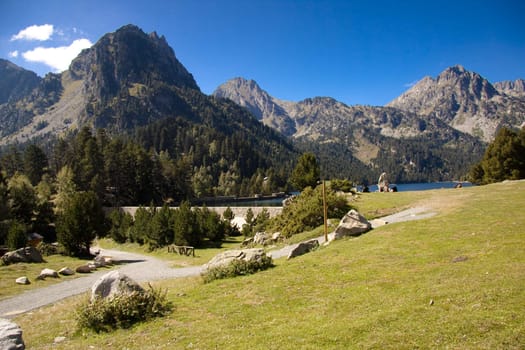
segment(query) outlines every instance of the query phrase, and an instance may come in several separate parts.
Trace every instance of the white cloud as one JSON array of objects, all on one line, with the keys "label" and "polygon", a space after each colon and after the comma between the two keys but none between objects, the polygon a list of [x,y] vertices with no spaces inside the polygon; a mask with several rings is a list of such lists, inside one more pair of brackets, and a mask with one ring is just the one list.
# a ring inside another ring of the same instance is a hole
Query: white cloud
[{"label": "white cloud", "polygon": [[17,58],[19,54],[20,53],[16,50],[8,53],[9,57],[13,58]]},{"label": "white cloud", "polygon": [[93,44],[87,39],[76,39],[71,45],[51,48],[38,47],[32,50],[24,52],[22,55],[26,61],[43,63],[51,67],[56,72],[67,70],[71,62],[82,50],[91,47]]},{"label": "white cloud", "polygon": [[30,41],[32,40],[45,41],[50,39],[54,31],[54,26],[50,24],[46,24],[42,25],[33,25],[26,28],[22,30],[17,34],[11,37],[11,41],[20,40],[26,40]]}]

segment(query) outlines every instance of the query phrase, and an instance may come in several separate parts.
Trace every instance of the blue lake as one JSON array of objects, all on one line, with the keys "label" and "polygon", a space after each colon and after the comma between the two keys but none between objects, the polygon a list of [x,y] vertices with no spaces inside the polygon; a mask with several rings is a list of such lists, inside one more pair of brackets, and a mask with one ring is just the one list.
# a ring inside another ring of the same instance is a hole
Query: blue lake
[{"label": "blue lake", "polygon": [[[393,185],[397,187],[398,192],[413,191],[419,191],[439,189],[453,189],[458,182],[452,181],[448,181],[444,182],[416,183],[397,184]],[[206,203],[207,206],[242,207],[261,207],[266,206],[271,207],[278,206],[282,206],[282,202],[283,198],[274,198],[270,199],[264,199],[238,202],[236,201],[216,203],[210,202]],[[377,185],[371,185],[369,189],[371,193],[377,191]],[[469,187],[473,185],[468,182],[461,182],[463,187]]]},{"label": "blue lake", "polygon": [[[401,192],[408,191],[419,191],[439,189],[452,189],[459,183],[455,181],[446,181],[444,182],[417,183],[395,184],[391,184],[391,186],[397,186],[397,190]],[[377,191],[377,184],[369,186],[370,192]],[[473,185],[469,182],[461,182],[462,187],[469,187]]]}]

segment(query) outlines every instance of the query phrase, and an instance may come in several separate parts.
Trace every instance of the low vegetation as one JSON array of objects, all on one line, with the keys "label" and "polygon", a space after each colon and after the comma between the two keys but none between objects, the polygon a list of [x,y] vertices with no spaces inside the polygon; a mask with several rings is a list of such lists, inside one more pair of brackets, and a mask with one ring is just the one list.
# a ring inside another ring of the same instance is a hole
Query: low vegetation
[{"label": "low vegetation", "polygon": [[272,266],[273,266],[272,259],[270,256],[263,255],[260,261],[255,261],[234,260],[229,264],[227,265],[210,268],[203,272],[201,275],[203,279],[204,283],[209,283],[215,280],[245,275],[253,274],[257,272],[265,270]]},{"label": "low vegetation", "polygon": [[93,301],[86,301],[77,308],[77,323],[80,329],[85,329],[97,332],[106,332],[121,328],[128,328],[137,323],[166,315],[172,310],[171,302],[167,300],[165,291],[148,286],[150,287],[144,291],[136,291],[128,293],[121,293],[109,298],[97,298]]},{"label": "low vegetation", "polygon": [[[23,327],[25,344],[32,349],[67,349],[90,348],[120,349],[217,348],[240,349],[320,349],[376,348],[385,349],[421,348],[490,349],[521,349],[525,343],[525,314],[521,311],[525,302],[525,258],[523,250],[525,219],[523,215],[525,182],[520,181],[468,188],[409,193],[369,193],[355,203],[359,211],[370,201],[375,203],[390,202],[384,208],[404,207],[424,203],[439,213],[430,219],[387,225],[356,238],[337,241],[316,251],[292,260],[276,259],[274,268],[251,275],[204,284],[199,276],[158,282],[153,286],[167,290],[166,299],[173,303],[175,312],[125,329],[117,329],[109,335],[90,331],[77,332],[74,311],[81,303],[78,296],[18,317],[14,320]],[[65,336],[65,341],[53,345],[56,336]]]}]

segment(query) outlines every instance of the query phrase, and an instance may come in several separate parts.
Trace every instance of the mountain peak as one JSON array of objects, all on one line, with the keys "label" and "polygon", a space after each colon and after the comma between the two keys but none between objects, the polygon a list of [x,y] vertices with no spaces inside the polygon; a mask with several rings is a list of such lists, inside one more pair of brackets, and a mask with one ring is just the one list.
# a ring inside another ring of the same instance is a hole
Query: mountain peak
[{"label": "mountain peak", "polygon": [[[523,119],[522,107],[514,107],[509,109],[511,103],[508,99],[506,92],[502,95],[490,82],[477,73],[466,70],[463,66],[457,65],[446,69],[435,79],[424,78],[413,87],[391,102],[387,106],[423,115],[434,115],[441,119],[458,130],[471,134],[486,141],[490,141],[500,126],[505,125],[519,125],[519,120]],[[512,84],[502,84],[500,91],[507,89],[513,90]]]},{"label": "mountain peak", "polygon": [[147,84],[156,81],[179,87],[199,90],[193,77],[177,59],[173,50],[168,44],[164,36],[159,37],[157,33],[146,34],[138,27],[134,25],[126,25],[111,33],[106,34],[92,47],[83,51],[70,65],[70,70],[74,77],[87,77],[89,81],[94,81],[99,90],[96,95],[109,94],[110,98],[122,87],[132,84]]}]

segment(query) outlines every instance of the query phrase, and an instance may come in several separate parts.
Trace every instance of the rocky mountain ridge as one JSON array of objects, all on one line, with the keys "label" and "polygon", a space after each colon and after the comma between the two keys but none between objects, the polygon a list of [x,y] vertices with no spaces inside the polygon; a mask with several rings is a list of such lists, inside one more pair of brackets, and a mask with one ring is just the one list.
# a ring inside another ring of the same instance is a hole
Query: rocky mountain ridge
[{"label": "rocky mountain ridge", "polygon": [[[525,99],[519,97],[519,83],[517,84],[518,88],[514,90],[514,84],[506,83],[497,83],[498,89],[487,80],[477,73],[468,71],[463,67],[459,65],[446,69],[435,78],[426,77],[421,80],[410,89],[389,103],[387,106],[414,113],[426,118],[435,117],[442,120],[455,129],[467,133],[487,142],[493,139],[497,130],[503,126],[512,127],[519,127],[525,120]],[[513,91],[508,95],[506,91]]]}]

